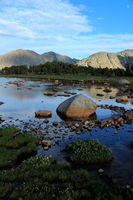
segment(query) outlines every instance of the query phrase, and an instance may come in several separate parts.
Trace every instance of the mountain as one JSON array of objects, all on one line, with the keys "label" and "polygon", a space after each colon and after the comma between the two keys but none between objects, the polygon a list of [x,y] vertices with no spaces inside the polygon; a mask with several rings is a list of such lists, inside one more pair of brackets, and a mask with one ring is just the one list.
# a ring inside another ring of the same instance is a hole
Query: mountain
[{"label": "mountain", "polygon": [[3,55],[0,55],[0,69],[4,68],[5,67],[9,67],[15,65],[13,66],[26,65],[34,65],[43,64],[49,61],[50,62],[55,61],[59,61],[72,64],[74,64],[79,60],[73,59],[69,57],[54,53],[55,52],[50,52],[42,54],[43,55],[37,54],[37,53],[33,51],[27,50],[18,49],[10,52]]},{"label": "mountain", "polygon": [[57,54],[53,52],[49,52],[42,54],[42,56],[46,62],[50,61],[48,62],[57,61],[66,63],[75,64],[80,60],[70,58],[70,57],[58,54]]},{"label": "mountain", "polygon": [[19,50],[12,51],[3,55],[0,56],[0,69],[2,69],[4,67],[9,67],[15,65],[36,65],[42,63],[43,63],[43,61],[42,57],[38,54],[32,51],[28,50],[23,50],[19,49]]},{"label": "mountain", "polygon": [[124,68],[133,66],[133,50],[127,50],[117,53],[100,52],[97,53],[92,55],[87,58],[82,59],[82,60],[77,63],[78,66],[90,66],[94,68],[101,68],[118,69],[126,69]]}]

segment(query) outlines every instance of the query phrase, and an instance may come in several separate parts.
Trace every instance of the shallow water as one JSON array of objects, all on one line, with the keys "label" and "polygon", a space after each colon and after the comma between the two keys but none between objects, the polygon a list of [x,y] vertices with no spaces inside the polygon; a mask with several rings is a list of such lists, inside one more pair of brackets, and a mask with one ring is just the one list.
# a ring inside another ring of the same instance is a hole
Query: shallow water
[{"label": "shallow water", "polygon": [[[132,109],[133,107],[132,103],[133,99],[132,99],[126,104],[120,104],[115,101],[115,98],[110,100],[110,96],[117,96],[118,88],[114,87],[109,87],[112,91],[111,93],[107,93],[103,92],[106,86],[93,85],[89,84],[84,86],[84,85],[72,83],[67,83],[64,85],[58,85],[54,82],[48,82],[44,80],[19,79],[11,78],[0,78],[0,101],[4,102],[4,104],[0,106],[0,116],[6,121],[2,123],[1,122],[0,126],[3,127],[10,125],[15,125],[22,129],[26,129],[30,123],[30,128],[40,127],[41,131],[45,131],[47,125],[42,121],[45,119],[35,119],[35,112],[38,110],[52,110],[52,118],[49,119],[50,123],[55,120],[60,122],[63,120],[56,114],[56,109],[58,105],[69,97],[58,96],[58,94],[62,94],[66,91],[76,92],[78,94],[84,94],[90,98],[99,105],[113,105],[123,107],[126,109]],[[52,148],[45,152],[42,147],[38,145],[38,155],[52,155],[57,161],[61,161],[65,159],[65,153],[61,152],[62,149],[64,149],[65,145],[73,141],[81,139],[92,138],[98,138],[102,143],[106,145],[112,150],[114,159],[111,164],[102,166],[107,174],[111,176],[121,183],[128,184],[133,184],[133,150],[130,149],[129,144],[130,141],[133,140],[133,124],[129,125],[125,125],[121,127],[117,130],[118,134],[113,134],[117,129],[109,128],[102,129],[98,128],[93,128],[92,131],[86,131],[79,135],[75,134],[75,132],[69,132],[69,134],[65,134],[65,131],[69,131],[62,126],[56,134],[57,137],[51,141],[56,144]],[[103,109],[99,107],[96,113],[96,119],[103,119],[111,116],[116,113],[108,109]],[[58,92],[55,92],[53,96],[45,96],[43,93],[46,91],[53,91],[53,89],[58,89]],[[9,81],[22,81],[23,85],[20,87],[12,84],[8,84]],[[55,135],[52,131],[52,126],[47,128],[51,137]],[[104,96],[100,97],[96,95],[101,92]],[[82,87],[84,90],[77,90]],[[58,144],[56,143],[58,140]]]}]

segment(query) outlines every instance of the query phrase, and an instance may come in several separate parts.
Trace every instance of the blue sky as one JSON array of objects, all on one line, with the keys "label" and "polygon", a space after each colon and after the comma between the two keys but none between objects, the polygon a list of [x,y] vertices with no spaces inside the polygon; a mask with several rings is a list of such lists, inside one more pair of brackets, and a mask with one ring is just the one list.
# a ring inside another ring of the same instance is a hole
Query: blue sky
[{"label": "blue sky", "polygon": [[133,49],[133,0],[83,0],[85,1],[77,0],[0,0],[0,42],[1,46],[0,51],[0,55],[15,49],[29,49],[37,52],[41,54],[48,51],[52,51],[73,57],[82,58],[89,56],[89,55],[99,51],[105,51],[114,52],[121,51],[125,49]]}]

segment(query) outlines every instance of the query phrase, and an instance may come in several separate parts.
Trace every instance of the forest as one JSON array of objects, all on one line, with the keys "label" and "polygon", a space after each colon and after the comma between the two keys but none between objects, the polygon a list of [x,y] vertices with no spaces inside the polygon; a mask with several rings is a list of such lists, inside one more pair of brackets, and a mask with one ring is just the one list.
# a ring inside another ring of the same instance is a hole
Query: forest
[{"label": "forest", "polygon": [[60,62],[46,62],[48,63],[38,65],[28,66],[24,65],[20,66],[15,66],[7,67],[3,68],[0,72],[0,74],[7,75],[19,75],[30,74],[35,75],[54,74],[59,74],[57,75],[66,74],[82,74],[98,76],[108,76],[112,77],[119,76],[133,76],[133,66],[131,67],[126,66],[126,70],[121,69],[117,69],[99,68],[87,67],[79,66],[71,64]]}]

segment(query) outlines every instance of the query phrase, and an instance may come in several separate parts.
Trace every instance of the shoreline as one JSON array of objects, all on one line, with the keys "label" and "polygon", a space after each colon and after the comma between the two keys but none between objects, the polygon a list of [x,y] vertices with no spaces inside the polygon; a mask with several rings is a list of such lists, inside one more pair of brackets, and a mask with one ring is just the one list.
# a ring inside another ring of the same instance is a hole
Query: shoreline
[{"label": "shoreline", "polygon": [[69,81],[73,81],[86,82],[90,82],[99,83],[108,82],[113,84],[117,84],[120,80],[124,80],[125,79],[129,81],[131,85],[132,83],[133,85],[133,79],[132,77],[120,76],[122,77],[115,76],[117,77],[110,77],[110,78],[106,76],[88,76],[85,74],[80,74],[76,75],[70,74],[64,74],[60,75],[52,74],[40,75],[26,74],[28,75],[24,74],[17,74],[19,75],[14,74],[10,75],[6,75],[0,74],[0,78],[4,77],[5,78],[24,78],[41,79],[52,80]]}]

